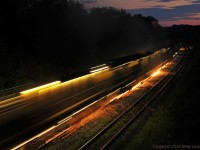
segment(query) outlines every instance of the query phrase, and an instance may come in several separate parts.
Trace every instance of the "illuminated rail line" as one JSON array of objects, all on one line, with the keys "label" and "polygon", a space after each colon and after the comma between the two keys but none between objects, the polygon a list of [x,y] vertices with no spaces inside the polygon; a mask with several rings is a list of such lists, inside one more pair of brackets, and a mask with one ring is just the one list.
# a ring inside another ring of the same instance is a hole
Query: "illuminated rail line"
[{"label": "illuminated rail line", "polygon": [[[185,64],[188,57],[188,55],[186,54],[187,56],[183,56],[182,58],[175,66],[172,70],[171,72],[174,72],[173,76],[172,74],[170,74],[166,75],[163,79],[167,78],[168,77],[170,78],[165,82],[163,86],[160,87],[162,88],[159,88],[157,92],[155,92],[153,96],[149,98],[149,101],[139,109],[138,109],[136,114],[119,130],[111,139],[110,137],[110,140],[101,147],[101,150],[106,149],[112,145],[121,135],[126,130],[127,130],[130,125],[144,112],[157,97],[168,85],[177,75],[183,67]],[[157,87],[162,81],[162,80],[156,85]]]},{"label": "illuminated rail line", "polygon": [[[60,82],[62,81],[56,81],[45,85],[44,85],[31,89],[24,91],[20,92],[21,96],[26,95],[32,94],[43,91],[44,90],[49,90],[47,89],[55,86],[58,86],[63,83]],[[90,73],[95,73],[107,70],[110,69],[108,68],[110,67],[105,64],[101,65],[95,67],[92,67]],[[54,127],[48,129],[34,137],[37,138],[40,136],[41,136],[47,132],[51,130],[50,129],[54,129],[55,126],[52,126]],[[62,120],[58,123],[58,125],[63,123],[63,122],[67,121],[72,118],[70,116],[69,118]],[[125,91],[127,92],[122,93],[122,95],[117,98],[121,98],[126,95],[129,91]],[[72,81],[83,77],[79,77],[65,82],[64,83]],[[29,142],[30,142],[29,140],[20,145],[20,148],[24,143],[24,145]],[[137,88],[137,85],[136,87],[134,87],[130,90],[133,90]],[[131,63],[132,61],[125,64],[124,65]],[[87,108],[84,108],[79,111],[81,111]],[[139,86],[142,84],[140,83],[138,86]],[[78,111],[77,113],[79,113]]]},{"label": "illuminated rail line", "polygon": [[[131,112],[131,114],[135,113],[135,114],[131,119],[129,116],[129,121],[118,130],[118,132],[112,136],[108,139],[106,143],[100,146],[98,146],[98,149],[106,149],[112,145],[127,128],[144,112],[151,103],[163,90],[171,81],[183,66],[187,58],[183,56],[179,61],[172,69],[169,73],[164,76],[153,88],[148,91],[132,105],[128,108],[120,115],[118,117],[105,127],[98,133],[87,142],[79,148],[79,150],[88,149],[101,137],[101,136],[106,137],[102,135],[104,135],[110,130],[112,130],[112,128],[115,124],[119,122],[120,119],[124,118],[127,114]],[[163,69],[170,63],[167,63],[162,67],[155,71],[151,76],[151,78],[152,78],[158,75],[162,69]],[[135,85],[135,87],[131,88],[134,90],[140,86],[141,84],[142,86],[142,82],[139,83]],[[124,93],[122,93],[122,98]],[[127,93],[128,91],[124,92]],[[134,107],[134,111],[133,109]]]}]

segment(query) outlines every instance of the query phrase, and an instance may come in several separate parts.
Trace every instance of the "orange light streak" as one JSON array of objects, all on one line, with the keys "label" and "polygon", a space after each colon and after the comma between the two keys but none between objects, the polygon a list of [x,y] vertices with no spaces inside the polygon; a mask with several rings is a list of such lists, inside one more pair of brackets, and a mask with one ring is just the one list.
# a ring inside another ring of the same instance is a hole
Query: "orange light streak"
[{"label": "orange light streak", "polygon": [[153,73],[152,76],[152,77],[157,76],[160,72],[161,71],[157,71]]},{"label": "orange light streak", "polygon": [[134,90],[142,84],[142,82],[139,82],[139,83],[132,87],[131,91]]},{"label": "orange light streak", "polygon": [[160,71],[162,68],[163,67],[160,68],[151,75],[153,77],[158,75],[159,73],[160,75]]},{"label": "orange light streak", "polygon": [[113,100],[117,100],[121,98],[126,95],[129,91],[128,89],[127,91],[117,96],[110,100],[110,102],[115,101]]},{"label": "orange light streak", "polygon": [[58,137],[71,128],[72,127],[70,127],[66,129],[61,132],[60,132],[46,141],[45,142],[46,144]]},{"label": "orange light streak", "polygon": [[182,47],[181,46],[180,51],[184,51],[185,49],[186,48]]}]

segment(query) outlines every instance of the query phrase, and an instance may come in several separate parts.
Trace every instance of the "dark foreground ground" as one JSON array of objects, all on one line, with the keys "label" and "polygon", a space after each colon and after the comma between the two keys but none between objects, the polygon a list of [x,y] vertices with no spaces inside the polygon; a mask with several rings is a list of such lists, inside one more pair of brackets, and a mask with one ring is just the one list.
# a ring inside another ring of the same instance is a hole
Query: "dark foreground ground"
[{"label": "dark foreground ground", "polygon": [[178,77],[163,94],[158,97],[159,101],[162,101],[160,106],[156,108],[152,115],[138,133],[130,140],[131,142],[127,144],[127,149],[143,150],[152,149],[200,149],[200,87],[200,79],[199,81],[200,73],[200,46],[198,45],[193,48],[192,52],[188,61],[183,71]]}]

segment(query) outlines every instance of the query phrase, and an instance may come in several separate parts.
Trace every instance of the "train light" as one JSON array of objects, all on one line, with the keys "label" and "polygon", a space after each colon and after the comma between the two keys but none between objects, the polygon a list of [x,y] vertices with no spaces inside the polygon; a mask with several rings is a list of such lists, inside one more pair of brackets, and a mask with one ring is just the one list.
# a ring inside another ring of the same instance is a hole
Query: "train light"
[{"label": "train light", "polygon": [[110,68],[107,66],[106,66],[96,69],[90,71],[90,73],[100,72],[101,71],[108,70]]},{"label": "train light", "polygon": [[56,85],[61,83],[61,81],[57,81],[47,84],[37,87],[35,87],[35,88],[20,92],[20,94],[24,95],[25,94],[30,94],[36,92],[38,92],[40,90],[51,87],[52,86]]}]

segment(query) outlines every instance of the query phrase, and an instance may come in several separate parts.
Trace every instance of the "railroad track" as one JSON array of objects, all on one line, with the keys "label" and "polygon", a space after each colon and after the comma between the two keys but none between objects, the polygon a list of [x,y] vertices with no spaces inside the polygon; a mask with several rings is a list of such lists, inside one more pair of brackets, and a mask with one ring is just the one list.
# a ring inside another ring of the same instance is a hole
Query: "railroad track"
[{"label": "railroad track", "polygon": [[88,141],[83,145],[79,148],[79,150],[88,149],[108,149],[121,135],[137,118],[141,115],[156,98],[166,87],[174,78],[178,73],[184,65],[188,57],[187,50],[184,55],[180,59],[168,74],[163,77],[153,88],[148,91],[134,103],[130,106],[121,114],[115,119],[105,127]]}]

